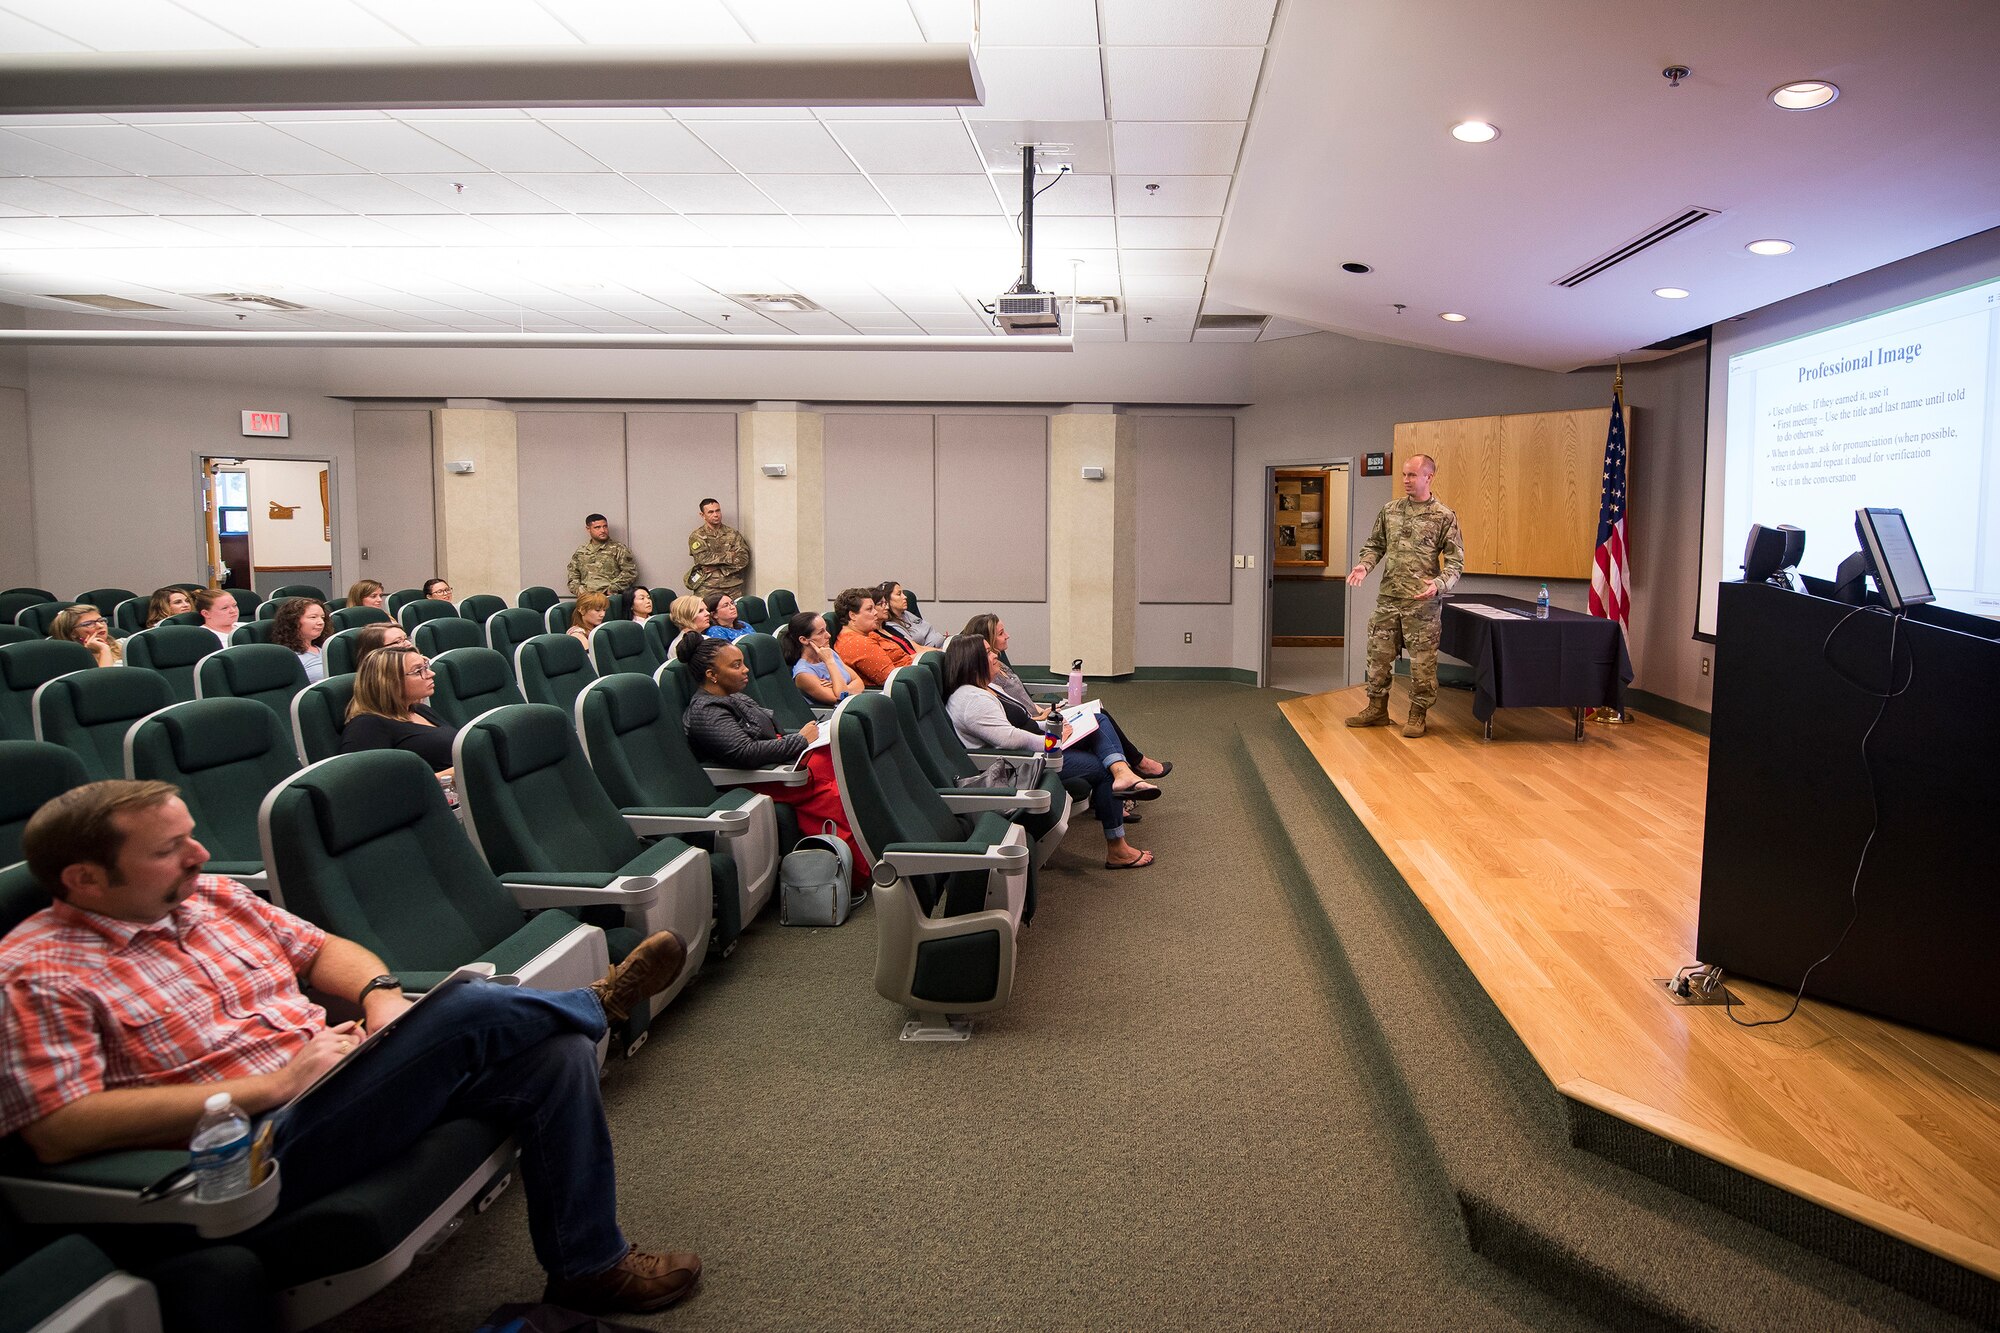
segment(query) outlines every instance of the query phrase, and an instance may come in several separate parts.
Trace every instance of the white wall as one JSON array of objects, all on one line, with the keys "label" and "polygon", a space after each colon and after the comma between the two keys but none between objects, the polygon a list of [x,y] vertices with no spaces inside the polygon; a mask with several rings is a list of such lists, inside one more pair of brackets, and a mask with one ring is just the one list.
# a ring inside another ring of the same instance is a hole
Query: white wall
[{"label": "white wall", "polygon": [[[246,459],[242,469],[249,477],[248,494],[252,563],[258,568],[314,566],[330,564],[332,547],[326,536],[326,517],[320,502],[320,475],[324,465],[315,460]],[[273,503],[296,509],[291,518],[281,520],[269,516]],[[249,571],[239,571],[236,578],[248,579]]]}]

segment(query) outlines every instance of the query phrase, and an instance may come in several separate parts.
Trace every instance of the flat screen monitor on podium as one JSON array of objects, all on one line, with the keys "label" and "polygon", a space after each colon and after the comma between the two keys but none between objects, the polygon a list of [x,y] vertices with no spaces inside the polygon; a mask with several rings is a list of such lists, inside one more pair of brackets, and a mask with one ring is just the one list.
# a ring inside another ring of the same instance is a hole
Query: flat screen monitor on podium
[{"label": "flat screen monitor on podium", "polygon": [[1892,611],[1900,611],[1910,606],[1933,602],[1935,598],[1902,511],[1894,508],[1863,508],[1856,511],[1856,530],[1872,573],[1886,603]]}]

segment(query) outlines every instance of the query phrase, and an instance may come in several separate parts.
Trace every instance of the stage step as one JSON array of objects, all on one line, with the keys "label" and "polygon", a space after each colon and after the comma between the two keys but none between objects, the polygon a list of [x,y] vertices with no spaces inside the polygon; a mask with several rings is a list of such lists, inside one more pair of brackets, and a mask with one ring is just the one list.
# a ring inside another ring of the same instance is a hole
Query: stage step
[{"label": "stage step", "polygon": [[[1471,1249],[1607,1324],[1621,1329],[1812,1330],[1964,1329],[1976,1325],[1750,1223],[1573,1146],[1580,1132],[1570,1110],[1290,727],[1276,715],[1267,723],[1240,724],[1238,755],[1246,803],[1261,826],[1250,839],[1289,890],[1307,946],[1322,959],[1331,1002],[1362,1021],[1456,1199]],[[1933,1288],[1936,1297],[1966,1312],[1965,1292]]]}]

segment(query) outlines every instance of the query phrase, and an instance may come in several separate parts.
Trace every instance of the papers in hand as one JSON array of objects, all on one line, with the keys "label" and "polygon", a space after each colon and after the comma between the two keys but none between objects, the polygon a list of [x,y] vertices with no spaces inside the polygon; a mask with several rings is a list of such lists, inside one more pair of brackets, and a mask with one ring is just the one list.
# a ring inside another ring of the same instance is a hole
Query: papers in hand
[{"label": "papers in hand", "polygon": [[813,751],[829,747],[832,739],[831,718],[818,722],[819,732],[817,738],[810,743],[791,767],[795,770],[803,771],[807,766],[807,758]]},{"label": "papers in hand", "polygon": [[1061,743],[1061,748],[1067,749],[1095,733],[1099,726],[1097,716],[1102,710],[1101,701],[1091,700],[1073,707],[1064,707],[1059,710],[1062,719],[1071,729],[1069,737]]}]

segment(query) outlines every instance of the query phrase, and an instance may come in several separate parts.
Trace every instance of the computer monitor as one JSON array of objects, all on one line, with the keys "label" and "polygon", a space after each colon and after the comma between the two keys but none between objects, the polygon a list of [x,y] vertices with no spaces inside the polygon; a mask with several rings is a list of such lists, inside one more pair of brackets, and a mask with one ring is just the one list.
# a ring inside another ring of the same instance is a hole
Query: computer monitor
[{"label": "computer monitor", "polygon": [[1863,508],[1856,511],[1855,526],[1869,570],[1890,610],[1899,612],[1911,606],[1932,602],[1935,598],[1901,509],[1889,508]]}]

